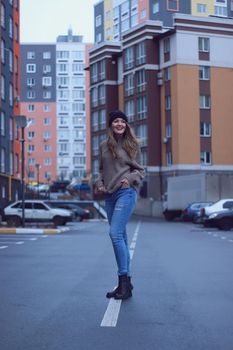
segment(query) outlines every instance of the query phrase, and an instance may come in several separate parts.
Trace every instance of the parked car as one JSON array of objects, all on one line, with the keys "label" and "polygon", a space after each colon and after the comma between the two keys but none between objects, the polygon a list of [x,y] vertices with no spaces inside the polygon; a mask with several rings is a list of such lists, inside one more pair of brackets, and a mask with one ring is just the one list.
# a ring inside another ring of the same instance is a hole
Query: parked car
[{"label": "parked car", "polygon": [[233,228],[233,211],[231,208],[230,210],[218,212],[210,214],[207,218],[204,219],[204,226],[207,227],[216,227],[220,229],[221,230],[231,230],[229,229]]},{"label": "parked car", "polygon": [[90,219],[98,218],[107,219],[107,215],[105,210],[97,201],[89,200],[79,200],[75,199],[71,200],[67,199],[50,199],[52,200],[47,200],[46,203],[48,203],[52,205],[56,204],[73,204],[77,205],[82,208],[85,209],[89,210],[90,214]]},{"label": "parked car", "polygon": [[222,211],[228,211],[229,209],[233,209],[233,199],[222,199],[216,202],[211,205],[201,209],[201,215],[204,219],[214,213]]},{"label": "parked car", "polygon": [[199,216],[201,208],[203,208],[212,204],[212,202],[194,202],[192,203],[191,203],[184,209],[182,213],[182,217],[183,221],[191,221],[195,223],[199,221],[197,219]]},{"label": "parked car", "polygon": [[48,206],[49,205],[55,208],[60,208],[70,210],[73,212],[75,221],[76,220],[81,221],[85,219],[89,219],[90,217],[90,212],[88,209],[84,209],[79,206],[76,204],[68,203],[64,203],[48,202]]},{"label": "parked car", "polygon": [[[25,218],[25,222],[53,222],[56,226],[60,225],[64,225],[68,222],[73,220],[73,213],[70,211],[65,209],[55,208],[52,207],[43,201],[39,200],[25,200],[25,212],[24,210]],[[4,210],[4,216],[6,221],[9,226],[20,226],[22,223],[22,201],[18,201],[8,206]]]}]

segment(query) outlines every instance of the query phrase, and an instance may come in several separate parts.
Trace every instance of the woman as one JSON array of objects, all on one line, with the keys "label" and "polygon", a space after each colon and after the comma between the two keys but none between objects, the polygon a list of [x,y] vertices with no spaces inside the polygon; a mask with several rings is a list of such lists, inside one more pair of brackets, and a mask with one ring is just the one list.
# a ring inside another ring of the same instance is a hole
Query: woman
[{"label": "woman", "polygon": [[100,147],[100,173],[99,178],[96,183],[96,193],[105,193],[106,210],[110,227],[110,236],[112,243],[118,268],[118,287],[114,290],[106,295],[107,298],[126,299],[132,296],[132,289],[130,269],[130,257],[127,238],[126,226],[135,206],[137,198],[137,191],[144,176],[144,168],[139,164],[140,154],[139,144],[131,128],[128,123],[128,118],[122,111],[114,111],[109,114],[109,127],[107,140],[102,143]]}]

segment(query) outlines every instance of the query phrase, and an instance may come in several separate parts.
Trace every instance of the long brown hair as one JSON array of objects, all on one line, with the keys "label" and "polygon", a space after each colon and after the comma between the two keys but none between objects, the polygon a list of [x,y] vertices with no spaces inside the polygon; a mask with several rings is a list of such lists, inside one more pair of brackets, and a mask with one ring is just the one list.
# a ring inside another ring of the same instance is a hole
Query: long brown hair
[{"label": "long brown hair", "polygon": [[[126,151],[128,155],[131,159],[135,158],[136,155],[138,150],[139,142],[135,135],[133,130],[129,125],[127,122],[125,132],[123,136],[122,143],[122,148]],[[117,147],[117,141],[114,135],[112,128],[110,127],[108,131],[108,136],[107,143],[108,147],[112,154],[114,158],[118,158]]]}]

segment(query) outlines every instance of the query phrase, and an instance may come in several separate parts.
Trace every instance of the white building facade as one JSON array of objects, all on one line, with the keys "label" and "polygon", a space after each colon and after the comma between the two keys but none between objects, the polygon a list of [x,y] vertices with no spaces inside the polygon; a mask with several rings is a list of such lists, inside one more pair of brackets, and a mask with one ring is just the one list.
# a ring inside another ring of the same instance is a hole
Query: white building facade
[{"label": "white building facade", "polygon": [[58,36],[56,44],[56,71],[57,121],[57,173],[59,178],[63,180],[69,180],[73,178],[80,178],[86,175],[86,121],[85,94],[85,45],[82,41],[82,36],[73,36],[70,29],[67,36]]}]

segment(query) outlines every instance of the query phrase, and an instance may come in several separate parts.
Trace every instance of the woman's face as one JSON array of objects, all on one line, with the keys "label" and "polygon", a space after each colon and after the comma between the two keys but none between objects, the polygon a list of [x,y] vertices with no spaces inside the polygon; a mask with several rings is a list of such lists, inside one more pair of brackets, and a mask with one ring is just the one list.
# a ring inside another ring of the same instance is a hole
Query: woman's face
[{"label": "woman's face", "polygon": [[126,129],[126,123],[124,119],[120,118],[116,118],[112,123],[111,128],[112,126],[113,133],[117,135],[118,136],[122,136],[124,133]]}]

